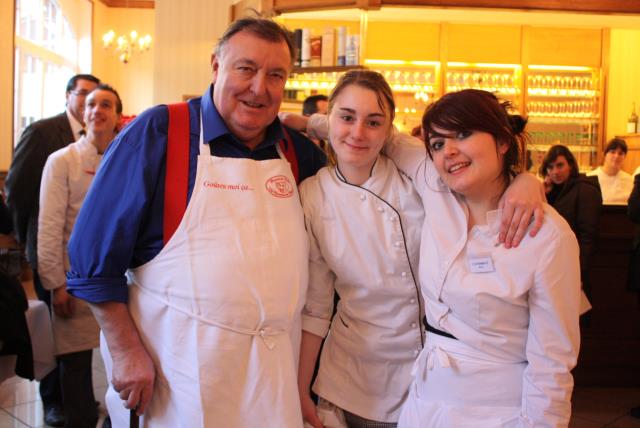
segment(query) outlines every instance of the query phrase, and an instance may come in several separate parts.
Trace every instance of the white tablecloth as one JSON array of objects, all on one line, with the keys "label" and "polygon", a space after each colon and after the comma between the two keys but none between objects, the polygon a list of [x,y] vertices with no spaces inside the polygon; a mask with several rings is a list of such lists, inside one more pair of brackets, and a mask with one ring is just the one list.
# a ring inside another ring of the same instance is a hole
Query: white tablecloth
[{"label": "white tablecloth", "polygon": [[[40,380],[56,366],[54,342],[50,314],[44,302],[37,300],[29,300],[29,306],[26,316],[27,323],[31,339],[34,362],[34,373],[36,380]],[[16,356],[0,356],[0,382],[6,378],[14,376]]]}]

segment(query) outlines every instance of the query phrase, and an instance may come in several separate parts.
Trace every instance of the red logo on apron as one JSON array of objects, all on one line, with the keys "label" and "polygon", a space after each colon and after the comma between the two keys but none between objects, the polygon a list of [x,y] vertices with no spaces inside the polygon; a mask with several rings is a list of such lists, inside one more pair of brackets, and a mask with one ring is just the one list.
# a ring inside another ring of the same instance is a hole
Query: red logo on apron
[{"label": "red logo on apron", "polygon": [[288,198],[292,196],[294,191],[294,187],[289,178],[283,175],[277,175],[267,180],[265,184],[266,189],[274,196],[280,198]]}]

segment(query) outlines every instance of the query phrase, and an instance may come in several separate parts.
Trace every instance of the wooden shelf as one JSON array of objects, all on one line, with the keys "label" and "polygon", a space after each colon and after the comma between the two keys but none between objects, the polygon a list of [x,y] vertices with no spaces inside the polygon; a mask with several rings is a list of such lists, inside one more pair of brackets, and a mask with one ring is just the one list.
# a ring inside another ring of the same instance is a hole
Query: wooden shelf
[{"label": "wooden shelf", "polygon": [[366,69],[366,67],[362,65],[354,65],[352,66],[332,66],[310,67],[293,67],[292,73],[300,74],[305,73],[311,73],[334,72],[345,72],[350,70],[359,69]]}]

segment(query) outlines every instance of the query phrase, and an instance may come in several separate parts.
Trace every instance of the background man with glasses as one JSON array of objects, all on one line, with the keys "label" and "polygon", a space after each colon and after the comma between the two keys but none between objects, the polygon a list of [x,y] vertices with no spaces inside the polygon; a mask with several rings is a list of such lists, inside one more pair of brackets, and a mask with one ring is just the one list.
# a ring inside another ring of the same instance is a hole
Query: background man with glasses
[{"label": "background man with glasses", "polygon": [[[83,133],[84,125],[83,117],[86,97],[101,82],[95,76],[88,74],[77,74],[69,80],[66,90],[66,111],[55,116],[37,121],[28,126],[23,132],[14,153],[14,157],[5,182],[7,203],[12,215],[16,239],[26,247],[27,259],[32,266],[34,286],[38,297],[50,307],[50,291],[43,289],[37,270],[37,227],[39,207],[39,192],[41,177],[46,160],[50,154],[79,139]],[[40,381],[40,393],[44,408],[44,421],[51,426],[64,426],[63,406],[58,367]]]}]

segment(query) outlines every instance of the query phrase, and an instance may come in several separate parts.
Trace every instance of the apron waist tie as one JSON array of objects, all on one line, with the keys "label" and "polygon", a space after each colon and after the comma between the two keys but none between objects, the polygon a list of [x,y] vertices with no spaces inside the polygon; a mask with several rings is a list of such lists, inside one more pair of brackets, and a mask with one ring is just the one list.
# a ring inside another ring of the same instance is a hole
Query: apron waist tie
[{"label": "apron waist tie", "polygon": [[424,348],[414,362],[411,372],[411,376],[414,378],[414,384],[416,396],[419,398],[419,390],[417,387],[416,381],[420,380],[423,382],[426,380],[428,371],[433,370],[437,361],[441,368],[451,368],[451,363],[450,358],[446,351],[436,344],[435,346],[429,346]]},{"label": "apron waist tie", "polygon": [[145,294],[152,297],[161,303],[189,317],[197,320],[203,323],[210,325],[229,331],[240,334],[252,336],[257,336],[261,338],[266,347],[270,350],[274,349],[275,343],[273,336],[288,334],[288,331],[284,329],[277,329],[269,327],[263,327],[256,329],[246,329],[225,324],[215,320],[208,319],[178,306],[161,297],[157,294],[133,282],[129,285],[134,286]]}]

